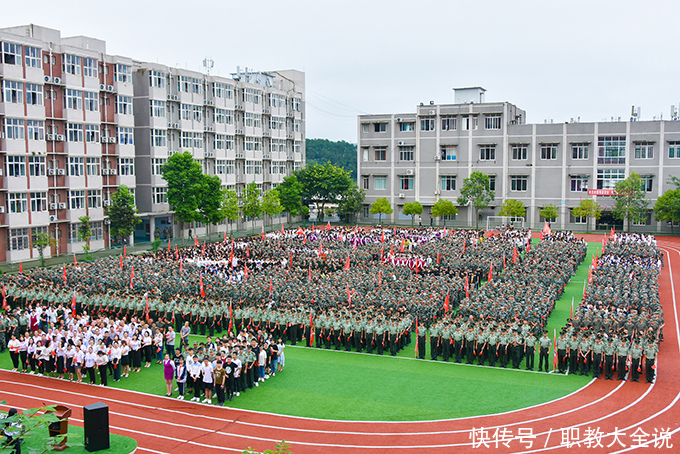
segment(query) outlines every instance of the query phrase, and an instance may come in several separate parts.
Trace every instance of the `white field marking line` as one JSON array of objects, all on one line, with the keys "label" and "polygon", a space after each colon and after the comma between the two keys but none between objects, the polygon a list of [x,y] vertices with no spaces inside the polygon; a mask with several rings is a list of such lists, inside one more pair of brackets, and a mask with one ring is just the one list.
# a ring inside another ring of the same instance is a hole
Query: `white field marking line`
[{"label": "white field marking line", "polygon": [[[677,307],[671,261],[669,255],[668,263],[671,286],[672,300],[675,323],[676,336],[680,335],[680,324],[679,324]],[[670,404],[663,409],[650,416],[631,425],[620,429],[620,431],[626,431],[634,427],[639,426],[653,419],[674,407],[680,398],[680,393],[678,393]],[[566,448],[568,445],[560,445],[542,449],[530,451],[518,451],[528,453],[539,452],[547,450],[551,450],[557,448]],[[640,399],[650,392],[656,383],[656,379],[652,384]],[[666,246],[667,248],[671,249],[680,256],[680,251],[674,247]],[[637,447],[629,447],[628,449],[617,451],[618,452],[626,452]],[[650,444],[653,440],[646,443],[642,443],[640,447],[649,447],[644,445]],[[622,411],[624,409],[621,409],[609,415],[612,416]],[[614,434],[606,434],[601,438],[605,438]],[[671,432],[671,434],[677,432],[680,428],[678,428]],[[586,439],[577,442],[585,444]],[[577,427],[585,424],[579,424],[570,427]],[[680,354],[680,342],[678,342],[678,348]],[[597,422],[597,420],[588,422]]]},{"label": "white field marking line", "polygon": [[138,451],[142,451],[149,452],[156,454],[170,454],[160,451],[158,451],[147,448],[140,447],[138,446],[136,450]]}]

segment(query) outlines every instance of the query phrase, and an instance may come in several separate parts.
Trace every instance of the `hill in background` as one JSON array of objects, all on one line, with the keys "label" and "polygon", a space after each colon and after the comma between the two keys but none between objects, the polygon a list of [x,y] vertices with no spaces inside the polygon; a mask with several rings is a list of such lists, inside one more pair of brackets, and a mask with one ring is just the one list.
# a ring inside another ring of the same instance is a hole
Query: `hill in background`
[{"label": "hill in background", "polygon": [[313,163],[324,164],[329,161],[332,164],[343,168],[351,173],[351,177],[356,183],[357,179],[356,168],[357,170],[357,148],[356,144],[352,144],[345,141],[338,141],[336,142],[325,139],[306,139],[306,163]]}]

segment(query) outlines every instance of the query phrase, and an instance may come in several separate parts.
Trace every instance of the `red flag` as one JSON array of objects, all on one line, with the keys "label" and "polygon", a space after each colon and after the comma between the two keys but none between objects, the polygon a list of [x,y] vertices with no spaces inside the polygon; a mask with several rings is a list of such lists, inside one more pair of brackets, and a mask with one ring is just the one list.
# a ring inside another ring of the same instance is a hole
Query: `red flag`
[{"label": "red flag", "polygon": [[350,254],[348,253],[344,269],[347,270],[351,269],[350,268]]},{"label": "red flag", "polygon": [[468,275],[466,275],[465,280],[465,288],[466,298],[469,298],[469,284]]},{"label": "red flag", "polygon": [[3,282],[2,291],[3,301],[2,306],[3,310],[8,311],[8,306],[6,298],[6,292],[5,285]]},{"label": "red flag", "polygon": [[307,244],[306,243],[306,235],[303,235],[303,245]]},{"label": "red flag", "polygon": [[438,251],[437,255],[436,264],[439,265],[440,263],[440,254]]},{"label": "red flag", "polygon": [[[310,312],[310,346],[313,346],[314,342],[314,334],[315,336],[314,329],[314,321],[313,314],[314,313]],[[312,306],[314,302],[314,301],[312,298]]]},{"label": "red flag", "polygon": [[126,255],[126,245],[124,245],[123,255]]},{"label": "red flag", "polygon": [[489,271],[488,276],[488,281],[490,281],[492,280],[493,272],[493,262],[491,262]]},{"label": "red flag", "polygon": [[401,244],[400,248],[400,252],[402,252],[402,254],[405,250],[405,241],[403,238]]},{"label": "red flag", "polygon": [[610,234],[612,237],[615,233],[615,226],[612,226],[610,233]]},{"label": "red flag", "polygon": [[249,272],[246,264],[244,267],[244,279],[247,279],[249,275]]},{"label": "red flag", "polygon": [[380,253],[380,260],[381,264],[383,262],[383,258],[384,248],[381,248]]},{"label": "red flag", "polygon": [[261,239],[263,240],[265,239],[264,226],[262,226],[261,231]]},{"label": "red flag", "polygon": [[505,270],[506,266],[506,257],[507,256],[503,255],[503,270]]},{"label": "red flag", "polygon": [[66,271],[66,268],[64,264],[63,269],[63,278],[66,284],[68,281],[67,275]]},{"label": "red flag", "polygon": [[178,246],[176,244],[175,249],[175,259],[178,260],[179,260]]},{"label": "red flag", "polygon": [[229,262],[232,269],[233,269],[233,264],[234,254],[233,247],[230,252]]},{"label": "red flag", "polygon": [[384,243],[385,238],[384,235],[384,229],[381,234],[381,236],[380,241]]},{"label": "red flag", "polygon": [[171,252],[171,239],[168,239],[168,252]]},{"label": "red flag", "polygon": [[23,269],[22,262],[20,262],[19,267],[19,273],[22,274],[23,274]]},{"label": "red flag", "polygon": [[378,286],[381,286],[381,270],[379,270],[378,279]]},{"label": "red flag", "polygon": [[312,280],[311,265],[310,263],[309,268],[309,282],[311,285]]},{"label": "red flag", "polygon": [[391,245],[390,251],[390,255],[394,255],[393,250],[393,242]]},{"label": "red flag", "polygon": [[449,291],[447,291],[447,293],[444,304],[445,314],[448,314],[449,308],[449,301],[450,297],[449,295]]},{"label": "red flag", "polygon": [[77,258],[75,252],[73,254],[74,261],[74,265],[76,266],[78,265]]},{"label": "red flag", "polygon": [[542,241],[544,237],[543,231],[540,231],[540,241]]},{"label": "red flag", "polygon": [[418,322],[418,318],[416,318],[416,337],[415,352],[415,356],[417,359],[418,355],[418,345],[419,339],[418,341],[419,333]]},{"label": "red flag", "polygon": [[554,348],[553,357],[553,371],[555,371],[557,367],[558,361],[557,349],[556,342],[557,341],[556,330],[554,330],[554,343],[553,350]]},{"label": "red flag", "polygon": [[326,228],[326,230],[330,230],[331,228],[330,221],[328,221]]},{"label": "red flag", "polygon": [[290,251],[289,265],[289,269],[292,269],[293,255],[292,251]]},{"label": "red flag", "polygon": [[355,251],[356,251],[357,247],[357,243],[355,242],[353,245],[353,246],[352,250]]},{"label": "red flag", "polygon": [[351,295],[348,285],[347,286],[347,291],[348,303],[351,304]]},{"label": "red flag", "polygon": [[272,281],[272,277],[270,276],[269,291],[269,295],[271,299],[273,292]]},{"label": "red flag", "polygon": [[74,288],[73,294],[71,306],[72,312],[72,317],[75,318],[76,316],[76,292]]},{"label": "red flag", "polygon": [[202,245],[201,255],[204,256],[205,256],[205,248],[206,244],[204,240],[204,243]]},{"label": "red flag", "polygon": [[463,255],[465,254],[466,250],[466,240],[464,240],[463,245]]},{"label": "red flag", "polygon": [[200,247],[198,246],[200,245],[198,240],[197,237],[194,237],[194,242],[196,247]]},{"label": "red flag", "polygon": [[233,332],[233,322],[232,307],[232,303],[230,300],[229,313],[229,323],[228,332],[231,333]]},{"label": "red flag", "polygon": [[120,259],[120,266],[122,272],[123,269],[123,257],[121,254]]},{"label": "red flag", "polygon": [[299,227],[297,231],[295,232],[299,235],[304,235],[304,229],[303,231],[302,227]]},{"label": "red flag", "polygon": [[246,250],[246,254],[248,258],[250,257],[249,248],[249,244],[248,242]]},{"label": "red flag", "polygon": [[147,322],[149,322],[149,306],[148,297],[148,293],[145,293],[145,301],[146,299],[145,306],[145,317]]},{"label": "red flag", "polygon": [[283,222],[281,225],[281,234],[284,235],[285,235],[284,226]]},{"label": "red flag", "polygon": [[227,241],[227,233],[225,230],[223,242],[226,243]]},{"label": "red flag", "polygon": [[134,264],[131,268],[130,283],[130,289],[133,289],[134,277]]},{"label": "red flag", "polygon": [[551,229],[547,220],[546,219],[542,233],[545,235],[551,235]]},{"label": "red flag", "polygon": [[200,296],[203,298],[205,298],[204,284],[203,285],[202,272],[199,276],[199,282]]},{"label": "red flag", "polygon": [[318,255],[321,256],[322,252],[322,243],[320,242],[319,246]]},{"label": "red flag", "polygon": [[179,264],[179,269],[180,273],[183,272],[183,263],[181,260]]},{"label": "red flag", "polygon": [[518,254],[516,246],[513,249],[513,254],[512,263],[515,264],[518,258]]}]

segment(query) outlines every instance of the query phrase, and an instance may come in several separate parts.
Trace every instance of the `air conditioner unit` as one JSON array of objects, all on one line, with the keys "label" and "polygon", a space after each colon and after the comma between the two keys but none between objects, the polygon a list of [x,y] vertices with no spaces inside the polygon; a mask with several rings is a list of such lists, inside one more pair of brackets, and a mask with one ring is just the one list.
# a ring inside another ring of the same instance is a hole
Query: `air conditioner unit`
[{"label": "air conditioner unit", "polygon": [[0,206],[0,214],[5,213],[5,208],[4,206]]},{"label": "air conditioner unit", "polygon": [[168,156],[171,156],[177,152],[174,151],[168,151]]},{"label": "air conditioner unit", "polygon": [[111,222],[109,218],[108,218],[104,220],[104,224],[106,225],[110,225]]},{"label": "air conditioner unit", "polygon": [[436,161],[441,161],[441,155],[437,154],[435,154],[434,159]]},{"label": "air conditioner unit", "polygon": [[52,83],[53,80],[51,76],[44,76],[44,79],[45,83]]},{"label": "air conditioner unit", "polygon": [[408,175],[412,175],[414,174],[414,170],[412,169],[407,169],[406,174]]},{"label": "air conditioner unit", "polygon": [[114,90],[114,86],[112,85],[107,85],[106,87],[107,91],[112,91]]},{"label": "air conditioner unit", "polygon": [[168,100],[172,100],[173,99],[173,95],[169,94],[168,93],[167,98]]},{"label": "air conditioner unit", "polygon": [[100,143],[108,143],[109,140],[107,136],[101,136],[100,139]]},{"label": "air conditioner unit", "polygon": [[403,120],[403,118],[399,117],[397,117],[396,120],[398,122],[402,122]]},{"label": "air conditioner unit", "polygon": [[400,141],[399,140],[398,145],[401,146],[405,145],[405,141]]},{"label": "air conditioner unit", "polygon": [[111,169],[109,170],[110,174],[111,175],[117,175],[117,169]]},{"label": "air conditioner unit", "polygon": [[57,170],[55,169],[48,169],[48,175],[53,176],[57,174]]},{"label": "air conditioner unit", "polygon": [[179,125],[180,127],[179,123],[174,123],[174,127],[175,129],[179,129]]},{"label": "air conditioner unit", "polygon": [[109,175],[110,172],[109,169],[102,169],[102,172],[101,170],[102,175]]},{"label": "air conditioner unit", "polygon": [[173,123],[171,122],[169,123],[168,124],[168,128],[172,128],[173,127]]},{"label": "air conditioner unit", "polygon": [[104,200],[102,205],[106,207],[111,206],[112,202],[109,200]]},{"label": "air conditioner unit", "polygon": [[270,113],[270,109],[266,109],[266,113],[269,114]]},{"label": "air conditioner unit", "polygon": [[405,198],[405,194],[403,193],[399,193],[398,195],[400,199],[401,199]]},{"label": "air conditioner unit", "polygon": [[439,189],[435,189],[434,194],[436,195],[440,195],[441,191]]},{"label": "air conditioner unit", "polygon": [[61,78],[57,77],[53,77],[55,78],[53,79],[55,84],[61,84]]},{"label": "air conditioner unit", "polygon": [[117,141],[116,137],[109,137],[108,140],[109,143],[116,143]]},{"label": "air conditioner unit", "polygon": [[55,215],[50,215],[49,220],[51,221],[49,222],[53,222],[57,221],[58,217]]},{"label": "air conditioner unit", "polygon": [[429,113],[429,115],[435,115],[436,113],[436,111],[434,110],[430,110]]},{"label": "air conditioner unit", "polygon": [[204,157],[209,157],[210,153],[211,152],[204,152]]},{"label": "air conditioner unit", "polygon": [[63,141],[61,142],[65,141],[65,136],[63,135],[56,135],[56,141]]},{"label": "air conditioner unit", "polygon": [[66,209],[67,208],[67,204],[65,203],[60,203],[59,202],[58,207],[60,210],[62,209]]},{"label": "air conditioner unit", "polygon": [[174,95],[173,98],[175,100],[179,100],[179,96],[178,95]]},{"label": "air conditioner unit", "polygon": [[57,169],[57,175],[63,175],[61,176],[65,175],[65,169]]},{"label": "air conditioner unit", "polygon": [[55,139],[55,135],[53,134],[47,134],[46,136],[46,140],[49,141],[54,141]]},{"label": "air conditioner unit", "polygon": [[49,209],[52,210],[56,210],[58,206],[58,204],[56,203],[50,203],[49,205]]},{"label": "air conditioner unit", "polygon": [[104,84],[100,84],[99,89],[101,90],[99,91],[104,91],[106,89],[106,85]]}]

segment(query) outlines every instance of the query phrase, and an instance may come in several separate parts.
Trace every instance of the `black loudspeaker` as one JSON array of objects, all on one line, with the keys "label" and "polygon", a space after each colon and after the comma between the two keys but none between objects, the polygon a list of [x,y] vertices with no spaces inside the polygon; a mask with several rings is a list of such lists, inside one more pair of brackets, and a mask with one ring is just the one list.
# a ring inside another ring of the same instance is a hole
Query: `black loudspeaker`
[{"label": "black loudspeaker", "polygon": [[84,447],[87,451],[92,452],[110,448],[108,406],[102,403],[96,403],[83,407],[84,433]]}]

